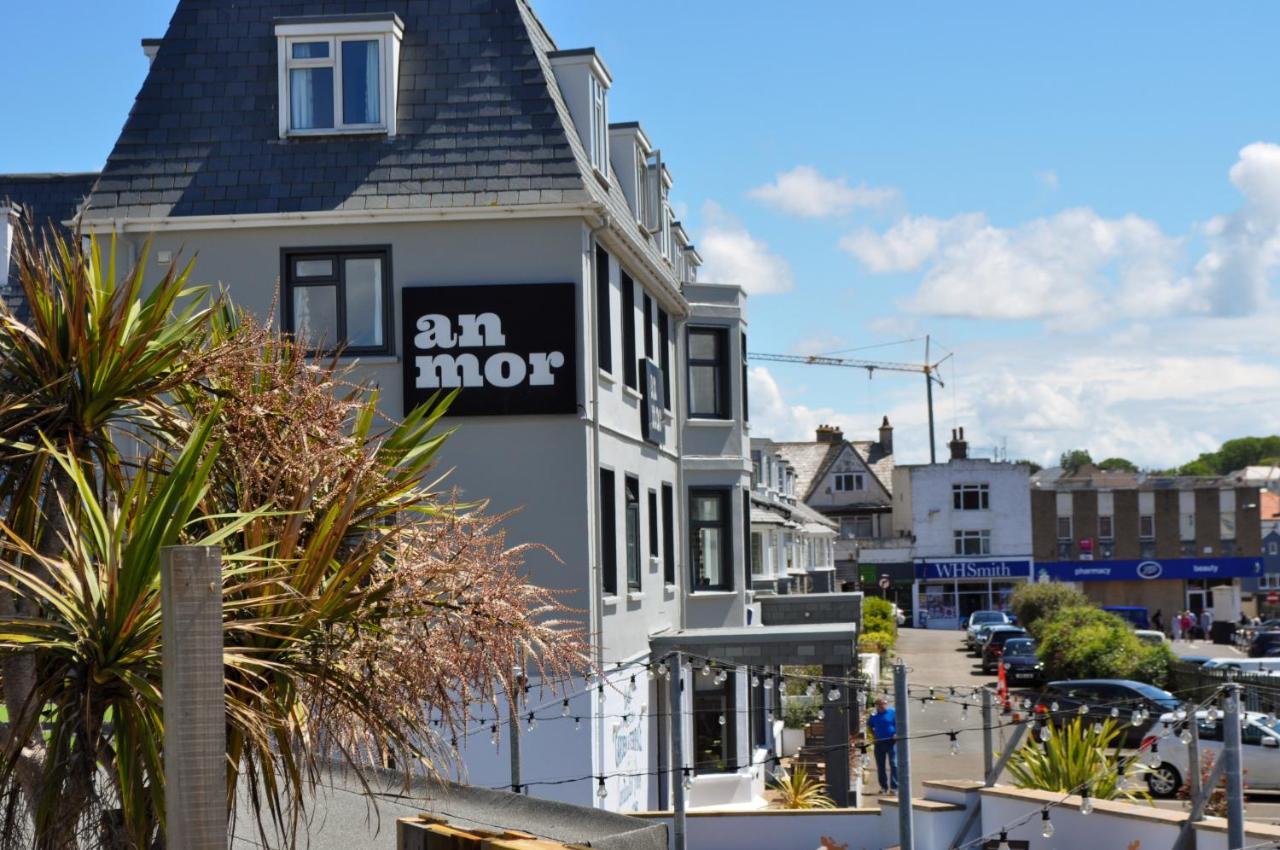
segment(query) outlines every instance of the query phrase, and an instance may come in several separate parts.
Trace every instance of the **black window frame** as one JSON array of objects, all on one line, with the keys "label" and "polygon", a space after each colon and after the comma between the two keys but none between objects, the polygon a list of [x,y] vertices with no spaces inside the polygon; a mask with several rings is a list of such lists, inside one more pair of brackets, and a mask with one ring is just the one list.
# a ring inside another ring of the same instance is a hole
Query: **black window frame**
[{"label": "black window frame", "polygon": [[620,273],[622,297],[623,367],[624,385],[632,389],[638,389],[638,375],[639,365],[637,355],[635,309],[635,282],[624,269]]},{"label": "black window frame", "polygon": [[[690,418],[725,420],[733,419],[730,409],[729,348],[729,339],[728,328],[712,326],[692,326],[688,328],[687,347],[688,409]],[[695,368],[711,368],[715,370],[716,400],[715,411],[695,410],[694,373]],[[715,359],[695,358],[693,354],[693,336],[706,334],[716,338],[718,355]]]},{"label": "black window frame", "polygon": [[[694,591],[733,591],[734,585],[732,547],[732,487],[689,487],[688,492],[689,503],[688,522],[688,545],[690,576],[690,589]],[[697,532],[704,527],[716,527],[721,531],[720,556],[720,583],[701,582],[697,574],[699,559],[696,554],[699,536]],[[695,518],[694,504],[696,500],[703,497],[715,497],[720,501],[719,520],[714,522]]]},{"label": "black window frame", "polygon": [[618,591],[616,487],[616,479],[613,469],[600,468],[600,487],[601,491],[600,508],[602,593],[606,596],[616,596]]},{"label": "black window frame", "polygon": [[745,424],[749,422],[749,409],[748,386],[749,377],[748,373],[747,348],[747,336],[745,332],[741,332],[740,338],[741,348],[740,354],[741,360],[741,402],[742,420]]},{"label": "black window frame", "polygon": [[744,566],[743,583],[744,588],[750,589],[752,585],[751,559],[752,543],[750,512],[750,487],[743,487],[740,491],[742,499],[741,528],[744,558],[742,562]]},{"label": "black window frame", "polygon": [[640,487],[638,476],[624,475],[624,534],[627,575],[627,587],[629,592],[641,591],[643,571],[641,548]]},{"label": "black window frame", "polygon": [[[737,772],[737,710],[736,671],[726,669],[727,679],[717,686],[713,677],[705,676],[694,676],[693,701],[694,750],[693,771],[695,775]],[[710,759],[704,758],[710,749],[700,745],[700,741],[719,740],[720,753]],[[723,727],[719,723],[719,715],[724,715],[725,721]]]},{"label": "black window frame", "polygon": [[658,511],[658,492],[650,487],[647,491],[647,500],[646,504],[647,512],[648,546],[647,553],[648,557],[653,558],[659,557],[661,543],[660,538],[660,529]]},{"label": "black window frame", "polygon": [[596,287],[597,323],[596,336],[598,368],[608,374],[613,374],[612,347],[612,310],[610,276],[610,256],[604,248],[596,245]]},{"label": "black window frame", "polygon": [[663,404],[664,410],[668,411],[672,410],[671,393],[670,345],[670,317],[660,306],[657,310],[659,329],[659,365],[663,378]]},{"label": "black window frame", "polygon": [[[990,510],[990,485],[982,481],[982,483],[956,483],[952,485],[953,505],[953,510],[962,511]],[[968,504],[971,496],[976,504]]]},{"label": "black window frame", "polygon": [[[339,338],[327,347],[312,349],[317,352],[332,353],[341,350],[342,356],[393,355],[395,352],[394,307],[392,301],[394,294],[391,244],[372,245],[293,247],[282,248],[280,252],[281,274],[281,329],[288,334],[297,333],[294,324],[294,289],[315,287],[334,287],[336,291],[336,317]],[[345,261],[352,259],[379,259],[382,263],[382,305],[381,316],[383,344],[378,346],[346,346],[347,322]],[[298,260],[332,260],[333,268],[332,274],[297,278],[293,272]]]},{"label": "black window frame", "polygon": [[670,585],[675,585],[677,576],[675,560],[675,511],[674,500],[675,492],[672,484],[664,482],[661,486],[662,498],[663,547],[662,551],[664,583]]},{"label": "black window frame", "polygon": [[649,359],[654,359],[654,301],[651,295],[646,291],[642,297],[644,324],[644,356]]}]

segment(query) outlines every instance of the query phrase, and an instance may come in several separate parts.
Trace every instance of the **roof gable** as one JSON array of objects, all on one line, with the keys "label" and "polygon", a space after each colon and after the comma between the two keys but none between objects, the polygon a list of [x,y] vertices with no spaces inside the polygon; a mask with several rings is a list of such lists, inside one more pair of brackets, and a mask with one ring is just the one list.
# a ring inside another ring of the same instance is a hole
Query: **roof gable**
[{"label": "roof gable", "polygon": [[[181,0],[128,118],[91,197],[88,218],[217,215],[555,203],[588,200],[582,172],[527,23],[520,0],[455,0],[449,3],[380,0],[259,0],[253,3],[228,3],[223,0]],[[397,13],[403,21],[396,136],[338,136],[280,139],[278,133],[277,50],[273,19],[335,13]]]},{"label": "roof gable", "polygon": [[805,495],[806,502],[816,493],[818,488],[831,472],[840,471],[863,472],[868,475],[874,485],[888,501],[890,497],[890,489],[878,476],[863,451],[869,451],[866,444],[860,446],[847,440],[837,444],[839,451],[831,452],[828,456],[826,464],[815,477]]}]

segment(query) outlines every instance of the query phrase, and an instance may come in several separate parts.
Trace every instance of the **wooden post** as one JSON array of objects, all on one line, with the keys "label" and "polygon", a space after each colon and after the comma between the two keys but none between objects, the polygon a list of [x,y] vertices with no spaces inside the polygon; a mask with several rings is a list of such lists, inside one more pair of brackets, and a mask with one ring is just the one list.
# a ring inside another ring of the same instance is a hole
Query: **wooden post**
[{"label": "wooden post", "polygon": [[174,546],[161,549],[162,649],[162,679],[166,805],[166,846],[175,850],[223,850],[227,847],[226,750],[221,570],[220,551],[217,547]]}]

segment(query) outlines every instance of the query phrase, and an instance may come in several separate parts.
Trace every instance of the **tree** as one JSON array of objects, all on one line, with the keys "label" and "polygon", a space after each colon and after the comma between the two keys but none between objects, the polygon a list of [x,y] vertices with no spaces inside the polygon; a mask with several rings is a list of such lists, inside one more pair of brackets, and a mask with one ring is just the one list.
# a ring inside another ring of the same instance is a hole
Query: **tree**
[{"label": "tree", "polygon": [[1134,473],[1140,472],[1138,466],[1127,459],[1120,457],[1111,457],[1098,462],[1097,466],[1101,469],[1109,471],[1118,471]]},{"label": "tree", "polygon": [[[8,848],[150,847],[164,834],[163,716],[160,671],[159,549],[175,543],[218,545],[226,552],[223,599],[228,745],[228,801],[249,797],[260,844],[292,847],[305,826],[307,794],[331,757],[360,773],[373,765],[428,771],[447,757],[472,704],[497,702],[515,661],[529,658],[553,683],[584,667],[584,638],[553,596],[520,576],[525,547],[505,547],[498,518],[453,506],[425,476],[446,437],[438,426],[451,398],[435,399],[384,430],[375,429],[377,392],[356,385],[333,359],[323,360],[186,285],[192,266],[175,263],[145,297],[140,268],[117,275],[113,251],[52,235],[42,241],[24,229],[14,245],[19,277],[33,318],[26,324],[0,304],[0,627],[0,675],[9,722],[0,731],[0,792],[7,801],[0,844]],[[100,814],[118,808],[124,835],[108,840],[99,834]]]},{"label": "tree", "polygon": [[1092,459],[1088,450],[1084,449],[1073,449],[1062,453],[1059,460],[1059,466],[1065,470],[1074,470],[1092,463]]},{"label": "tree", "polygon": [[1043,469],[1043,465],[1027,459],[1021,459],[1014,461],[1015,464],[1027,466],[1029,469],[1029,473],[1033,475]]},{"label": "tree", "polygon": [[1091,605],[1064,607],[1040,622],[1038,655],[1045,666],[1045,674],[1048,679],[1086,679],[1090,678],[1133,679],[1160,686],[1166,682],[1173,655],[1166,644],[1149,644],[1139,640],[1126,622],[1116,615]]},{"label": "tree", "polygon": [[1083,593],[1072,585],[1055,582],[1043,583],[1021,583],[1014,592],[1010,600],[1009,606],[1021,625],[1039,639],[1042,625],[1050,620],[1063,608],[1085,606],[1090,603]]}]

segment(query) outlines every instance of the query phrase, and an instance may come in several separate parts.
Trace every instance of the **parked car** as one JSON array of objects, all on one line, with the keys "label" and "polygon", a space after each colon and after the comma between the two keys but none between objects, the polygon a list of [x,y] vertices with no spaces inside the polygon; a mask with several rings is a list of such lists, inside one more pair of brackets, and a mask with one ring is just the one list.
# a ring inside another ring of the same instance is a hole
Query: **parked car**
[{"label": "parked car", "polygon": [[969,647],[973,649],[979,646],[978,633],[982,626],[1009,625],[1009,618],[1004,612],[991,610],[975,611],[970,615],[966,623],[966,632],[965,639]]},{"label": "parked car", "polygon": [[1145,630],[1150,628],[1148,609],[1143,606],[1103,606],[1103,610],[1115,614],[1123,619],[1136,629]]},{"label": "parked car", "polygon": [[[1242,766],[1250,789],[1265,790],[1280,790],[1280,723],[1264,714],[1247,711],[1241,737]],[[1146,778],[1148,789],[1153,797],[1166,798],[1174,796],[1188,776],[1188,748],[1175,740],[1168,746],[1173,736],[1167,736],[1159,742],[1157,753],[1161,759],[1160,766],[1150,770]],[[1201,711],[1196,714],[1201,753],[1213,753],[1215,759],[1220,755],[1223,745],[1222,721],[1218,719],[1210,720],[1206,711]],[[1160,718],[1162,723],[1176,724],[1175,728],[1181,730],[1183,715],[1170,713]]]},{"label": "parked car", "polygon": [[1178,657],[1180,661],[1199,666],[1201,666],[1211,660],[1210,656],[1196,655],[1186,655]]},{"label": "parked car", "polygon": [[[1148,684],[1132,680],[1110,679],[1092,679],[1088,680],[1061,680],[1048,683],[1036,698],[1035,711],[1056,724],[1063,723],[1078,715],[1081,706],[1085,706],[1084,716],[1091,722],[1107,720],[1113,708],[1117,710],[1117,719],[1123,723],[1119,745],[1132,748],[1140,745],[1146,733],[1162,715],[1178,711],[1181,705],[1177,697],[1167,691]],[[1135,726],[1129,722],[1135,709],[1146,711],[1148,716],[1144,721]]]},{"label": "parked car", "polygon": [[1280,630],[1259,632],[1253,637],[1248,650],[1248,656],[1252,658],[1263,657],[1268,657],[1272,650],[1280,650]]},{"label": "parked car", "polygon": [[1209,658],[1202,666],[1204,670],[1227,670],[1254,674],[1280,672],[1280,658],[1269,657],[1253,658],[1242,658],[1233,656]]},{"label": "parked car", "polygon": [[1136,629],[1134,633],[1137,638],[1142,641],[1153,644],[1168,644],[1168,637],[1159,631],[1146,629]]},{"label": "parked car", "polygon": [[1015,626],[996,626],[990,629],[987,639],[983,646],[981,658],[982,669],[984,673],[996,673],[997,665],[1003,654],[1005,643],[1012,638],[1026,637],[1028,633],[1025,629]]},{"label": "parked car", "polygon": [[1006,640],[1001,658],[1006,669],[1006,680],[1011,684],[1027,682],[1037,684],[1043,677],[1043,664],[1037,656],[1035,640],[1029,637],[1014,637]]}]

